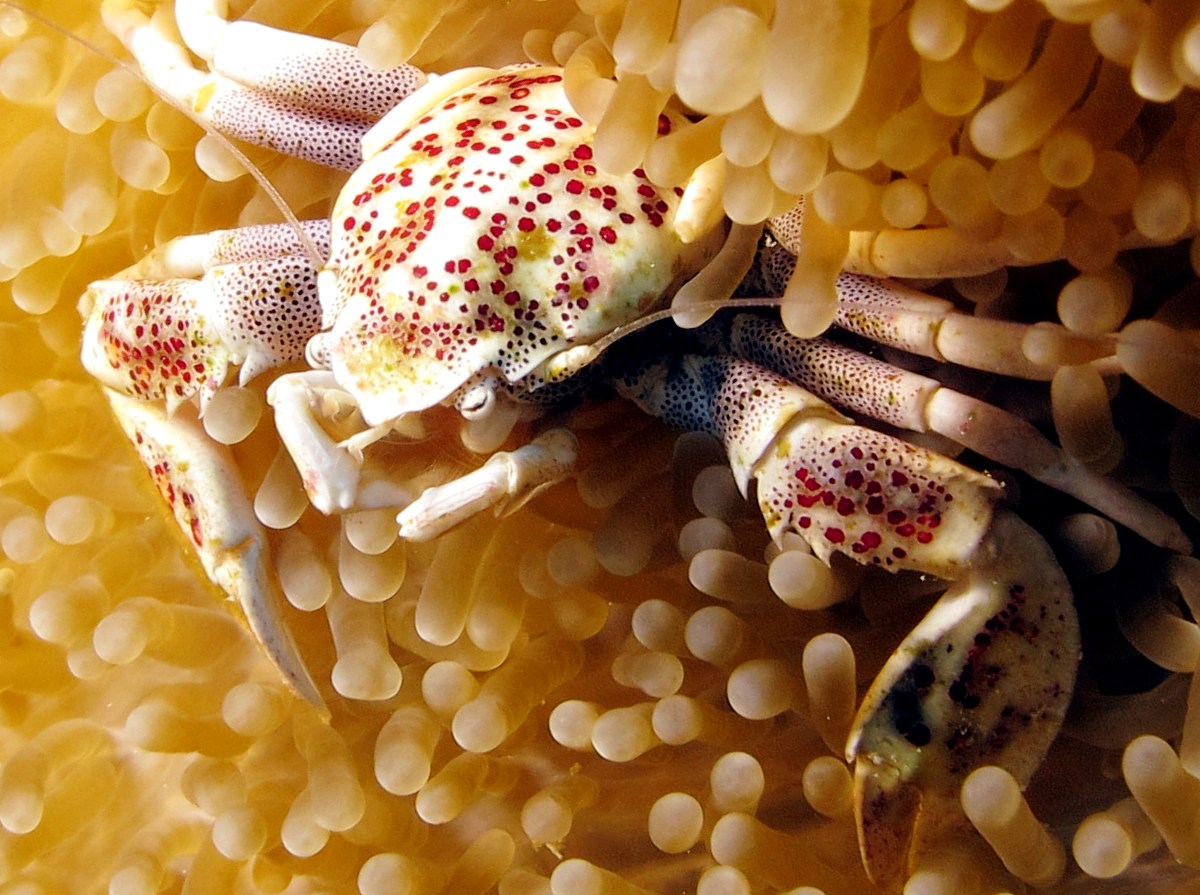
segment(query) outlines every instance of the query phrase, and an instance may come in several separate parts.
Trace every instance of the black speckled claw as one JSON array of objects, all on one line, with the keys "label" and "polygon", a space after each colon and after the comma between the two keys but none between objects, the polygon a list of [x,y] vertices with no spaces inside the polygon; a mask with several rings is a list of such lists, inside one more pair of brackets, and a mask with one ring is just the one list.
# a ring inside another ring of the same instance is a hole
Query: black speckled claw
[{"label": "black speckled claw", "polygon": [[1032,528],[1010,513],[1000,512],[967,575],[956,581],[889,659],[865,697],[847,743],[847,758],[855,763],[855,804],[862,855],[869,874],[881,884],[900,875],[921,846],[964,821],[957,794],[966,776],[982,765],[1001,765],[1024,785],[1039,765],[1059,729],[1071,697],[1080,653],[1078,623],[1069,586],[1049,547]]}]

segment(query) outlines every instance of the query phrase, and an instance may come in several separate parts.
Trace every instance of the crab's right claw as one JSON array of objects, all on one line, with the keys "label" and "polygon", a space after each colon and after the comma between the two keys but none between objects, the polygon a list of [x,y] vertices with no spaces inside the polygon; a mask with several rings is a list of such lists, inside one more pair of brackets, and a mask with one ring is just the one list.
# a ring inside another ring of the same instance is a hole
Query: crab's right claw
[{"label": "crab's right claw", "polygon": [[324,713],[326,706],[298,651],[297,645],[283,620],[283,594],[269,567],[265,534],[254,513],[234,465],[225,448],[207,437],[187,405],[170,416],[159,403],[138,400],[104,389],[117,418],[192,546],[210,580],[237,602],[254,636],[292,689]]},{"label": "crab's right claw", "polygon": [[922,847],[965,821],[957,798],[964,778],[981,765],[999,765],[1009,770],[1023,786],[1033,774],[1059,730],[1071,696],[1080,653],[1078,624],[1069,586],[1048,545],[1029,526],[1010,513],[1000,511],[968,574],[954,584],[890,657],[867,694],[852,727],[847,749],[848,759],[855,762],[855,808],[864,863],[871,877],[882,884],[898,876]]}]

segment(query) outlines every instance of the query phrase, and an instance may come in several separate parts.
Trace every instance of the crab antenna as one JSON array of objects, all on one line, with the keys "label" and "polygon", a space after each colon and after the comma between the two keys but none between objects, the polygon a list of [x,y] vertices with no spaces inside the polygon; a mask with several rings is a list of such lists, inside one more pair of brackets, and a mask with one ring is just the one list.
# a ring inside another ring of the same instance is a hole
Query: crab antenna
[{"label": "crab antenna", "polygon": [[57,33],[133,76],[145,85],[163,102],[195,123],[222,146],[247,172],[256,182],[270,201],[280,212],[284,220],[295,232],[299,243],[305,255],[317,271],[324,267],[326,259],[301,225],[298,218],[262,170],[226,136],[212,128],[190,107],[148,79],[136,65],[113,54],[43,14],[11,0],[0,0],[0,6],[13,9]]},{"label": "crab antenna", "polygon": [[774,297],[750,297],[746,298],[715,299],[696,302],[680,307],[669,307],[646,315],[628,323],[616,327],[589,346],[594,355],[598,355],[620,340],[663,320],[701,311],[743,310],[749,308],[781,308],[782,299]]}]

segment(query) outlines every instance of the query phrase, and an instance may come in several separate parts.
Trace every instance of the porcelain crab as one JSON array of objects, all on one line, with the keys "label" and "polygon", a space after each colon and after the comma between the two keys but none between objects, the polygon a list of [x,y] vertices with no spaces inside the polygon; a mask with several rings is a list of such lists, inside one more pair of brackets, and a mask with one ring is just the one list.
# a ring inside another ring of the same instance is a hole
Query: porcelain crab
[{"label": "porcelain crab", "polygon": [[[526,447],[494,455],[475,472],[415,495],[403,481],[362,475],[372,445],[436,404],[453,403],[493,444],[502,441],[522,407],[559,398],[586,370],[666,421],[720,435],[742,491],[754,490],[772,535],[796,532],[826,561],[833,552],[893,570],[914,569],[955,583],[892,657],[864,699],[846,751],[856,766],[860,838],[868,870],[879,879],[896,875],[912,845],[936,834],[966,774],[981,764],[1001,764],[1026,782],[1056,734],[1071,695],[1080,644],[1069,587],[1050,550],[1034,531],[999,506],[1003,488],[983,473],[893,437],[856,426],[828,403],[907,429],[938,432],[1077,495],[1162,546],[1184,551],[1188,541],[1169,518],[1131,493],[1079,466],[1018,417],[830,342],[797,340],[768,318],[744,315],[704,326],[692,348],[665,359],[624,346],[605,354],[606,337],[647,314],[713,257],[726,228],[705,207],[705,184],[655,185],[640,171],[607,174],[592,157],[593,127],[572,113],[557,69],[534,66],[457,72],[428,81],[414,68],[371,73],[347,47],[223,20],[203,5],[180,3],[180,29],[211,72],[199,72],[160,16],[149,20],[130,6],[111,9],[110,23],[156,88],[190,106],[211,128],[352,172],[328,221],[249,228],[175,240],[87,293],[83,355],[215,583],[238,600],[264,648],[296,690],[318,704],[321,698],[278,615],[279,591],[265,561],[265,538],[227,456],[179,407],[195,401],[201,414],[236,366],[242,382],[306,355],[311,370],[279,376],[269,389],[278,430],[316,507],[326,513],[395,506],[404,538],[430,538],[486,507],[516,503],[571,474],[575,440],[564,428],[548,428]],[[970,354],[1003,372],[1038,375],[989,347],[999,331],[958,336],[952,308],[894,283],[846,276],[838,325],[909,350],[944,356]],[[362,421],[348,438],[329,435],[332,416]],[[682,116],[663,113],[662,131],[681,125]]]}]

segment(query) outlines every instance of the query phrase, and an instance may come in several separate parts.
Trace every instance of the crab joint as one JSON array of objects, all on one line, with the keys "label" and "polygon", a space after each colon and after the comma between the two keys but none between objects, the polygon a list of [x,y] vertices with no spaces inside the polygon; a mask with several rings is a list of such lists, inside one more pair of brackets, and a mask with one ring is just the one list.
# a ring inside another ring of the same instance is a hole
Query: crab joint
[{"label": "crab joint", "polygon": [[577,443],[575,436],[565,429],[557,428],[548,431],[517,451],[496,453],[479,469],[449,483],[428,489],[397,516],[401,537],[418,541],[429,540],[488,507],[511,512],[522,505],[542,490],[568,476],[575,466]]}]

